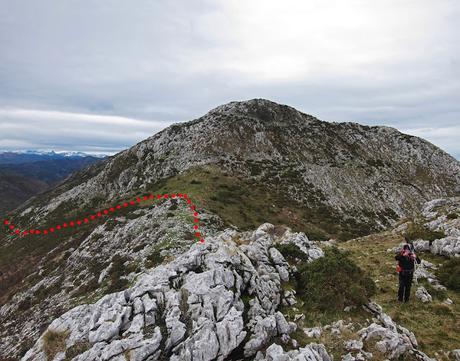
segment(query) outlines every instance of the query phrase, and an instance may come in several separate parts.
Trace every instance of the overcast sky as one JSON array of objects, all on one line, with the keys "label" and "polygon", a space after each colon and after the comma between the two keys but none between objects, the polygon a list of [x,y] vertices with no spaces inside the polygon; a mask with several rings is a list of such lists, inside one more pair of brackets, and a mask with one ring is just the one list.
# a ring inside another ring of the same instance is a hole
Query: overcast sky
[{"label": "overcast sky", "polygon": [[460,16],[460,2],[456,0],[302,0],[296,1],[248,0],[197,1],[125,0],[0,0],[0,150],[48,149],[111,153],[128,147],[173,123],[196,118],[222,103],[253,98],[265,98],[291,106],[324,120],[337,121],[353,121],[373,125],[389,125],[408,133],[424,137],[460,159],[460,33],[458,23]]}]

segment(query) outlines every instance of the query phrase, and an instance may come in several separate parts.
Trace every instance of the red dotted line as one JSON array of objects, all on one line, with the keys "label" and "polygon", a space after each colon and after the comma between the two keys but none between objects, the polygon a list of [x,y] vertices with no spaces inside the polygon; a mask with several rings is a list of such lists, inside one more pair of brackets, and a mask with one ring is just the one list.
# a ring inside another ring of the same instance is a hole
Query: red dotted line
[{"label": "red dotted line", "polygon": [[151,194],[128,201],[89,215],[83,218],[73,221],[62,223],[46,229],[32,229],[24,230],[15,225],[9,220],[4,220],[4,224],[8,229],[12,233],[19,236],[42,235],[46,235],[70,228],[76,228],[82,224],[86,224],[105,216],[116,213],[118,210],[138,205],[145,201],[160,199],[169,199],[167,198],[177,199],[177,198],[186,200],[188,207],[193,213],[194,219],[194,223],[193,227],[195,232],[195,237],[203,244],[205,241],[199,229],[199,215],[195,206],[187,194],[177,193],[171,194],[156,194],[158,195]]}]

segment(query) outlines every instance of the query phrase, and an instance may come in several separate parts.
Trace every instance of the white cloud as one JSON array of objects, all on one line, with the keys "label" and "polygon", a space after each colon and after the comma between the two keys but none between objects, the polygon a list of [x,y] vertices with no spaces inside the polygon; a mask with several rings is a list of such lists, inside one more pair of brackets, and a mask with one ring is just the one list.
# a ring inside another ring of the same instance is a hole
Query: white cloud
[{"label": "white cloud", "polygon": [[[286,2],[258,0],[242,2],[236,1],[221,2],[221,11],[204,15],[197,26],[199,34],[212,39],[215,46],[204,51],[200,47],[187,53],[187,61],[196,67],[207,73],[211,69],[240,72],[250,79],[297,81],[304,79],[315,80],[331,80],[335,77],[341,78],[353,76],[375,81],[386,81],[392,66],[403,63],[408,64],[417,72],[417,65],[432,61],[432,54],[442,55],[446,49],[438,37],[443,36],[448,50],[450,29],[446,24],[445,19],[452,7],[450,2],[417,1],[419,2],[392,0],[382,2],[329,0],[325,1],[312,1],[298,0]],[[427,48],[432,53],[427,59]]]},{"label": "white cloud", "polygon": [[[24,116],[21,121],[26,126],[23,134],[29,136],[31,128],[38,131],[40,142],[52,146],[53,139],[45,136],[61,128],[69,134],[58,146],[75,148],[97,146],[96,132],[112,134],[104,138],[104,147],[116,149],[130,145],[120,138],[135,142],[141,134],[149,135],[161,127],[131,121],[138,119],[160,119],[168,122],[189,120],[220,104],[230,101],[261,97],[291,105],[326,120],[345,121],[387,125],[402,128],[450,127],[460,118],[460,34],[457,30],[460,7],[458,0],[380,1],[350,0],[291,0],[283,2],[272,0],[139,0],[134,3],[121,0],[89,0],[82,2],[51,0],[34,1],[17,0],[5,3],[0,18],[0,108],[30,109],[54,113],[49,117],[43,113],[30,114],[31,119],[41,119],[41,126]],[[17,131],[12,139],[1,133],[3,147],[20,147],[31,142]],[[457,152],[453,137],[439,145],[452,153]],[[97,125],[92,136],[81,129],[93,122]],[[1,122],[12,118],[10,114],[1,116]],[[79,138],[70,136],[72,127]],[[90,141],[85,141],[82,134],[88,134]],[[101,120],[100,116],[114,117]]]},{"label": "white cloud", "polygon": [[171,122],[157,121],[149,121],[117,116],[112,116],[93,114],[84,114],[54,111],[50,111],[23,109],[0,109],[0,149],[52,149],[61,151],[78,150],[102,153],[113,153],[119,150],[130,146],[146,138],[168,126]]}]

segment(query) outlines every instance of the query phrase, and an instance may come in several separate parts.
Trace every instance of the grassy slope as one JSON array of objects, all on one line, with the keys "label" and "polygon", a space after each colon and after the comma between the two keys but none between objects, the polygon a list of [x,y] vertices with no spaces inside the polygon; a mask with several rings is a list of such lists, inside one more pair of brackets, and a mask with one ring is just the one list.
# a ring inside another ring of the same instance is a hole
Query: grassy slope
[{"label": "grassy slope", "polygon": [[[396,264],[392,253],[387,253],[387,249],[394,247],[402,241],[401,237],[388,232],[384,232],[357,239],[340,244],[340,248],[351,251],[355,262],[362,268],[371,274],[377,285],[377,293],[374,298],[394,320],[414,333],[420,345],[420,349],[429,355],[441,359],[445,359],[441,350],[448,351],[458,348],[460,344],[460,294],[448,290],[448,297],[453,300],[453,305],[447,306],[438,299],[434,299],[432,303],[424,304],[416,298],[414,294],[417,287],[414,283],[411,293],[411,301],[407,304],[401,304],[396,301],[398,282],[397,274],[395,270]],[[421,258],[438,265],[443,262],[445,258],[428,254],[420,254]]]},{"label": "grassy slope", "polygon": [[[139,195],[147,193],[159,193],[186,192],[193,198],[197,205],[217,214],[223,219],[227,226],[234,225],[243,231],[257,228],[261,223],[268,222],[287,225],[296,231],[303,231],[313,240],[324,240],[343,231],[329,212],[325,207],[319,209],[313,205],[309,208],[283,196],[283,191],[277,191],[275,184],[269,188],[258,183],[224,173],[217,166],[208,166],[203,168],[192,169],[177,176],[148,185],[147,188],[136,194],[120,195],[120,201]],[[93,223],[80,227],[76,235],[73,230],[62,231],[55,235],[41,236],[39,244],[32,244],[28,238],[15,240],[14,244],[1,245],[4,234],[0,236],[0,269],[21,268],[21,262],[29,263],[34,258],[40,258],[62,242],[63,238],[83,238],[85,231],[90,232],[94,227]],[[113,205],[102,198],[95,197],[92,204],[82,209],[78,203],[67,202],[62,204],[41,221],[39,225],[29,224],[28,217],[13,216],[13,221],[22,228],[50,227],[66,221],[78,219],[95,210],[100,210]],[[47,193],[41,198],[41,203],[46,203]]]},{"label": "grassy slope", "polygon": [[326,240],[343,230],[324,206],[320,211],[314,206],[310,209],[284,196],[282,191],[278,192],[276,184],[264,185],[259,182],[249,180],[222,172],[217,166],[204,166],[206,167],[192,169],[177,176],[161,181],[151,187],[164,192],[182,191],[191,194],[198,205],[220,216],[228,226],[233,225],[242,230],[249,230],[257,228],[261,223],[268,222],[275,224],[287,225],[296,231],[303,231],[311,238],[315,240]]},{"label": "grassy slope", "polygon": [[[128,218],[137,218],[138,216],[134,212],[139,209],[149,207],[159,202],[155,199],[154,201],[143,201],[140,205],[136,205],[127,209],[123,208],[112,215],[98,219],[87,224],[83,224],[77,228],[68,228],[52,234],[29,237],[18,237],[9,233],[4,233],[4,237],[11,237],[14,241],[7,244],[0,244],[0,305],[12,297],[16,291],[24,286],[23,281],[29,275],[36,271],[40,264],[44,264],[46,269],[53,269],[57,267],[57,263],[64,262],[62,256],[68,249],[75,248],[99,225],[104,224],[111,225],[116,217],[124,216]],[[91,212],[78,209],[78,212],[71,211],[61,212],[59,220],[54,221],[44,220],[50,225],[83,218]],[[114,203],[100,205],[100,206],[94,209],[99,210],[113,206]],[[34,279],[29,280],[31,287],[38,279]],[[193,220],[191,215],[187,214],[191,225]],[[122,201],[130,199],[127,195]]]}]

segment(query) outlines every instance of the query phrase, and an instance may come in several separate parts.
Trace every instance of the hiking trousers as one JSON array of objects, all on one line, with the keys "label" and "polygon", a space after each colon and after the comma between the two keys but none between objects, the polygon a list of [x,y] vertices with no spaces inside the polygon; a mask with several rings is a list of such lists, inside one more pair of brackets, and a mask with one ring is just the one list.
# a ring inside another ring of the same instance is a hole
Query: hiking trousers
[{"label": "hiking trousers", "polygon": [[413,275],[413,270],[408,271],[406,270],[402,270],[399,274],[399,283],[398,296],[398,300],[401,302],[407,302],[409,299],[410,295],[410,291],[412,283]]}]

